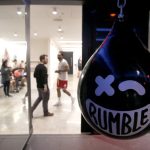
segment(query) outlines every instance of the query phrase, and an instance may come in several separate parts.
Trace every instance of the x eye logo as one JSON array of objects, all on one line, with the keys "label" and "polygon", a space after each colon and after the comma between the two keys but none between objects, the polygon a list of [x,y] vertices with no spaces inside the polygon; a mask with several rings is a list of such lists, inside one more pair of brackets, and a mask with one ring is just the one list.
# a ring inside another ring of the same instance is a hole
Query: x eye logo
[{"label": "x eye logo", "polygon": [[[100,96],[104,91],[108,96],[113,96],[115,92],[112,86],[111,85],[114,81],[115,79],[113,75],[109,75],[104,79],[103,77],[99,76],[98,75],[95,79],[95,83],[96,82],[98,86],[95,91],[96,96]],[[122,82],[118,85],[118,89],[121,91],[125,91],[130,89],[135,90],[138,94],[142,96],[143,95],[145,94],[145,89],[139,82],[132,80],[127,80]]]},{"label": "x eye logo", "polygon": [[107,93],[107,95],[112,96],[115,92],[111,85],[115,78],[113,77],[115,76],[109,75],[105,78],[105,79],[100,76],[97,76],[95,80],[98,85],[98,86],[95,91],[96,96],[100,96],[103,92]]}]

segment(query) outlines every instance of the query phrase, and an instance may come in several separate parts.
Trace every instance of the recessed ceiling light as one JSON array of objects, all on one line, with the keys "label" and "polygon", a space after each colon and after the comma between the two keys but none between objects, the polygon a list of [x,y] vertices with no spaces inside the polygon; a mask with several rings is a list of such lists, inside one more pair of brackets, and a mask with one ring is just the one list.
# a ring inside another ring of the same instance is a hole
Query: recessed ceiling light
[{"label": "recessed ceiling light", "polygon": [[17,8],[17,13],[18,15],[22,15],[22,12],[20,8]]},{"label": "recessed ceiling light", "polygon": [[55,15],[59,14],[58,13],[57,9],[55,8],[53,8],[52,14]]},{"label": "recessed ceiling light", "polygon": [[19,15],[22,15],[22,12],[21,11],[17,11],[18,16]]},{"label": "recessed ceiling light", "polygon": [[61,40],[65,38],[63,37],[62,35],[60,38]]},{"label": "recessed ceiling light", "polygon": [[34,35],[35,36],[39,35],[35,32]]},{"label": "recessed ceiling light", "polygon": [[60,28],[59,26],[58,31],[61,32],[62,30],[61,26]]},{"label": "recessed ceiling light", "polygon": [[16,33],[14,33],[14,37],[18,37],[18,34]]}]

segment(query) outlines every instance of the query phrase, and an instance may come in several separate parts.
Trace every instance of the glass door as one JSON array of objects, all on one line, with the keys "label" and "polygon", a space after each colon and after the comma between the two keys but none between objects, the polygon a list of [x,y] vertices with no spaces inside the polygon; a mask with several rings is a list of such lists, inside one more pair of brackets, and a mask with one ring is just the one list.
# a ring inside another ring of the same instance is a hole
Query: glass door
[{"label": "glass door", "polygon": [[[1,141],[0,149],[5,149],[5,150],[14,148],[15,149],[22,149],[28,138],[32,130],[29,130],[30,124],[29,109],[29,105],[30,105],[28,101],[30,93],[28,88],[30,83],[28,78],[27,73],[30,69],[26,69],[28,64],[29,57],[27,52],[28,48],[27,41],[27,33],[26,29],[29,13],[28,15],[24,5],[0,5],[0,143]],[[26,17],[26,22],[25,20]]]}]

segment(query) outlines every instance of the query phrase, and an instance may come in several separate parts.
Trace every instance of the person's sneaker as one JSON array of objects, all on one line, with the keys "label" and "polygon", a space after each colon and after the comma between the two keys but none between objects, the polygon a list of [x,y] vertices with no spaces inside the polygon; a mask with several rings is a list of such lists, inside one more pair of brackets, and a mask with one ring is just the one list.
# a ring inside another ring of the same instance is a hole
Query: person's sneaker
[{"label": "person's sneaker", "polygon": [[57,107],[62,105],[61,101],[59,101],[55,104],[53,105]]},{"label": "person's sneaker", "polygon": [[44,117],[51,116],[55,115],[54,114],[54,113],[47,112],[49,113],[44,114]]},{"label": "person's sneaker", "polygon": [[9,94],[6,96],[11,97],[13,96]]},{"label": "person's sneaker", "polygon": [[74,104],[75,100],[75,98],[73,97],[71,97],[72,105]]}]

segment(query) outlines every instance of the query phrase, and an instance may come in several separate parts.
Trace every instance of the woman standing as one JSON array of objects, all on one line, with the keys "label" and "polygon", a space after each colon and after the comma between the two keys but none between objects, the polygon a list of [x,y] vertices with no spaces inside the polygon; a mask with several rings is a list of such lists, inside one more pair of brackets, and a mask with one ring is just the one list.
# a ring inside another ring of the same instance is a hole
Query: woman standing
[{"label": "woman standing", "polygon": [[8,66],[8,60],[4,60],[2,64],[1,70],[2,82],[5,96],[11,96],[9,93],[10,83],[11,71],[9,67]]}]

